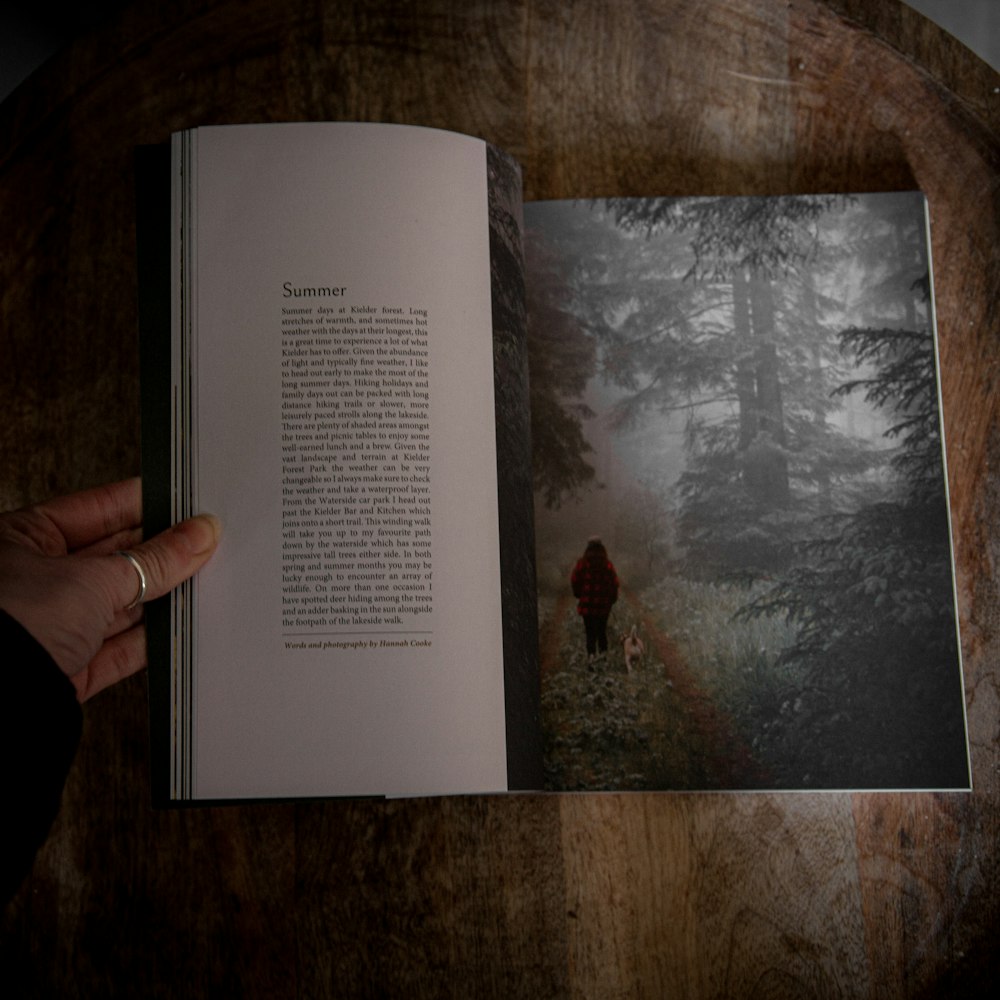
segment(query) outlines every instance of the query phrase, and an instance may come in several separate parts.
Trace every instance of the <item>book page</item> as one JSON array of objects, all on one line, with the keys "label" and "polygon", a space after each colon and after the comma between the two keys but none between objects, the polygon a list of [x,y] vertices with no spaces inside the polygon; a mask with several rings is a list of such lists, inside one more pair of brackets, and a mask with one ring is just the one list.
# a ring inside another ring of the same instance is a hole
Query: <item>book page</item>
[{"label": "book page", "polygon": [[192,133],[188,186],[193,213],[189,296],[194,332],[192,393],[197,506],[222,518],[223,546],[198,580],[192,701],[193,798],[439,793],[504,789],[506,781],[485,143],[434,130],[339,124],[210,127]]},{"label": "book page", "polygon": [[525,248],[534,411],[547,417],[533,435],[538,550],[541,704],[547,789],[560,791],[701,790],[968,790],[971,782],[941,409],[927,203],[920,191],[842,195],[652,198],[538,202],[525,205]]}]

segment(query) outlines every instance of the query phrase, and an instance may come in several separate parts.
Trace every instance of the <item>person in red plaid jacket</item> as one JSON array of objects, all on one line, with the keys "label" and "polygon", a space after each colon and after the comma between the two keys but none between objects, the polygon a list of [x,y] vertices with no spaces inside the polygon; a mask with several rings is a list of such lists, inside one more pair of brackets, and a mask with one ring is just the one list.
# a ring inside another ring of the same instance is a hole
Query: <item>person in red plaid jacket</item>
[{"label": "person in red plaid jacket", "polygon": [[595,536],[589,539],[584,554],[577,562],[571,574],[572,593],[578,599],[577,610],[584,623],[588,660],[605,655],[608,649],[607,624],[609,615],[618,595],[619,580],[615,569],[600,538]]}]

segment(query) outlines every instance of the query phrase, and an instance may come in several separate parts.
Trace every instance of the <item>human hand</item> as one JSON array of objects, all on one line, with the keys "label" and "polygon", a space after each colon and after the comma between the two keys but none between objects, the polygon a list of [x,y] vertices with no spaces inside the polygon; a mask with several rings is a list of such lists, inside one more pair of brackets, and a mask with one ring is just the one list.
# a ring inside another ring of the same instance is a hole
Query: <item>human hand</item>
[{"label": "human hand", "polygon": [[137,478],[99,487],[0,515],[0,607],[27,629],[72,681],[81,702],[146,666],[146,638],[141,605],[129,609],[140,590],[138,571],[116,552],[127,550],[140,562],[147,580],[143,601],[162,596],[199,570],[215,550],[221,531],[217,518],[203,514],[178,524],[145,542],[141,542],[141,481]]}]

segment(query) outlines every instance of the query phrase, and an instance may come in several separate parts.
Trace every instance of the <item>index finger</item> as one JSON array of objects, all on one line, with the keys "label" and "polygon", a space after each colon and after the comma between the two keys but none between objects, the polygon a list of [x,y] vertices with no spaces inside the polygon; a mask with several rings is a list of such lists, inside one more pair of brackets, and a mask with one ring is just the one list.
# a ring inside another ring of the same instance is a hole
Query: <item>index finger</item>
[{"label": "index finger", "polygon": [[79,549],[121,532],[141,526],[142,512],[141,478],[136,477],[119,482],[103,485],[34,505],[33,511],[49,520],[61,532],[69,551]]}]

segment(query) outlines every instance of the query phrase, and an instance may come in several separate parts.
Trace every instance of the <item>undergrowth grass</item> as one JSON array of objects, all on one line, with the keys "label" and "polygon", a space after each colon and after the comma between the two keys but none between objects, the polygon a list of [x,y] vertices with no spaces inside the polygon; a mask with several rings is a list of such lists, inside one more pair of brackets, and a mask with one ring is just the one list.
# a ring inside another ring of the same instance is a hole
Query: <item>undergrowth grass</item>
[{"label": "undergrowth grass", "polygon": [[795,639],[795,629],[782,617],[763,617],[750,620],[737,620],[736,613],[764,589],[690,581],[672,576],[648,588],[642,593],[642,600],[660,628],[676,643],[690,671],[713,700],[740,722],[778,713],[783,700],[797,687],[797,671],[778,662],[779,654]]}]

